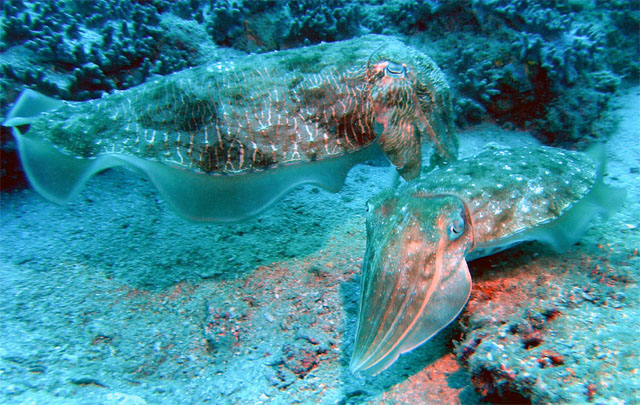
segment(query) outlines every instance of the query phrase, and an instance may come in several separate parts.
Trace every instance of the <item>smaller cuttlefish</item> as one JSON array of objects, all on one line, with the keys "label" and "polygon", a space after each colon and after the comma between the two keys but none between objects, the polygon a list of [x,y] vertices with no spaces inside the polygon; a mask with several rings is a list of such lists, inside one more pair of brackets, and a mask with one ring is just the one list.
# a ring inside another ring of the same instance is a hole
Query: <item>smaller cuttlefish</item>
[{"label": "smaller cuttlefish", "polygon": [[498,252],[521,242],[533,240],[544,242],[560,251],[577,242],[596,215],[606,215],[619,208],[625,196],[625,191],[603,184],[604,153],[582,153],[547,147],[511,149],[492,147],[472,158],[458,161],[421,177],[397,189],[383,192],[368,203],[367,242],[364,260],[358,326],[351,368],[353,372],[364,370],[374,375],[389,367],[400,355],[423,344],[457,317],[468,300],[472,285],[467,261]]}]

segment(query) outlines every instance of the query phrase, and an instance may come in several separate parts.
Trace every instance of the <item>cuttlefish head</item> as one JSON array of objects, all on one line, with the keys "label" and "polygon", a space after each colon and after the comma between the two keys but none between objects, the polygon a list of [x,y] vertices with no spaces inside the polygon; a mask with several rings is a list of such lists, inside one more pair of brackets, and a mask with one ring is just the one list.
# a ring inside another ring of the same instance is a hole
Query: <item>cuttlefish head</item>
[{"label": "cuttlefish head", "polygon": [[364,370],[374,375],[389,367],[402,353],[407,352],[422,344],[455,319],[463,308],[470,294],[471,280],[464,256],[473,246],[473,234],[467,209],[459,198],[447,195],[423,195],[419,193],[407,196],[400,196],[390,191],[378,196],[368,204],[367,233],[367,243],[363,266],[362,283],[358,323],[354,351],[350,366],[353,372]]},{"label": "cuttlefish head", "polygon": [[457,159],[458,145],[454,130],[452,107],[449,88],[442,73],[432,60],[425,55],[410,48],[403,47],[401,51],[387,47],[374,52],[371,56],[367,65],[367,79],[370,86],[369,100],[373,115],[374,128],[380,145],[384,153],[405,180],[410,180],[419,176],[421,165],[421,137],[427,137],[441,161],[452,161]]}]

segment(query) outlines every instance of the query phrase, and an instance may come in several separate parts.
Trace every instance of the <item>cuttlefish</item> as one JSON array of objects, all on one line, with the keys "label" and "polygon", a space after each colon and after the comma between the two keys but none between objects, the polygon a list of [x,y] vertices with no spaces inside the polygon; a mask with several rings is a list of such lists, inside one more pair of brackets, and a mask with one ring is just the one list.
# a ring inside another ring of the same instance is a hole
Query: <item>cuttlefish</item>
[{"label": "cuttlefish", "polygon": [[400,355],[423,344],[457,317],[467,302],[472,286],[467,261],[501,251],[521,242],[535,240],[549,244],[558,251],[568,248],[582,236],[595,216],[602,214],[606,215],[619,207],[624,199],[625,191],[603,184],[604,153],[582,153],[547,147],[500,148],[491,147],[474,157],[458,161],[429,173],[396,189],[383,192],[368,203],[367,242],[364,260],[357,332],[351,366],[352,371],[364,370],[375,375],[390,366]]},{"label": "cuttlefish", "polygon": [[421,146],[423,139],[434,147],[433,165],[455,160],[459,151],[454,129],[450,90],[442,72],[426,54],[386,36],[370,35],[353,40],[251,56],[189,69],[87,102],[69,102],[56,100],[30,90],[23,92],[3,124],[12,127],[26,174],[34,188],[46,198],[59,203],[67,202],[93,174],[110,167],[125,166],[145,174],[177,213],[191,220],[225,222],[241,220],[259,213],[290,189],[302,183],[314,183],[331,191],[340,189],[351,167],[382,152],[406,180],[419,176],[422,162]]}]

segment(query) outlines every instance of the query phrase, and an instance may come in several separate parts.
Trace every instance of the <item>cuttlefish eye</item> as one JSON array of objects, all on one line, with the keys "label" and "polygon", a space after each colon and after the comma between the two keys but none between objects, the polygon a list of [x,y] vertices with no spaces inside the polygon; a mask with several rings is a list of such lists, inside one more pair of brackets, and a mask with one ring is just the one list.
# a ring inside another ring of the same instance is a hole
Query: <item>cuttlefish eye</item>
[{"label": "cuttlefish eye", "polygon": [[366,204],[366,212],[368,213],[372,211],[373,209],[372,205],[370,201],[367,201]]},{"label": "cuttlefish eye", "polygon": [[393,62],[388,62],[388,63],[385,69],[385,75],[393,77],[404,77],[407,71],[406,65],[402,64],[398,64]]},{"label": "cuttlefish eye", "polygon": [[461,214],[458,218],[456,218],[449,224],[448,229],[448,237],[450,241],[454,241],[460,237],[464,232],[465,226],[464,219]]}]

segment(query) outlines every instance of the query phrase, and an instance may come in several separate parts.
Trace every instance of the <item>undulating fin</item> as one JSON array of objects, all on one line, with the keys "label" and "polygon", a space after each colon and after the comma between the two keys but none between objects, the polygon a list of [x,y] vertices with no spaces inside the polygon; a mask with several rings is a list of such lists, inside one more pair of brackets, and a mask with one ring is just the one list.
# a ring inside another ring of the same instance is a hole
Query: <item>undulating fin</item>
[{"label": "undulating fin", "polygon": [[9,127],[14,127],[29,124],[43,113],[53,111],[63,106],[64,102],[41,94],[31,89],[24,89],[21,93],[6,118],[2,125]]},{"label": "undulating fin", "polygon": [[610,186],[604,183],[604,176],[606,168],[606,151],[604,145],[599,144],[590,148],[586,153],[593,161],[597,172],[595,183],[586,196],[575,203],[560,216],[556,219],[548,223],[535,228],[529,233],[525,232],[521,241],[528,240],[536,240],[546,243],[559,252],[565,251],[578,242],[589,228],[594,219],[600,216],[607,218],[620,209],[626,198],[626,190]]},{"label": "undulating fin", "polygon": [[171,207],[181,216],[189,220],[199,222],[237,222],[257,215],[276,201],[280,196],[296,186],[306,183],[315,184],[336,193],[342,186],[347,173],[353,165],[364,160],[372,159],[381,154],[376,144],[362,150],[330,159],[293,165],[286,165],[267,171],[261,171],[243,175],[212,175],[194,172],[181,168],[127,154],[102,154],[92,158],[79,158],[60,151],[51,144],[32,133],[21,134],[18,128],[12,128],[18,143],[21,161],[33,187],[44,197],[56,203],[65,204],[77,194],[87,180],[97,173],[111,167],[123,166],[144,174],[155,186]]}]

